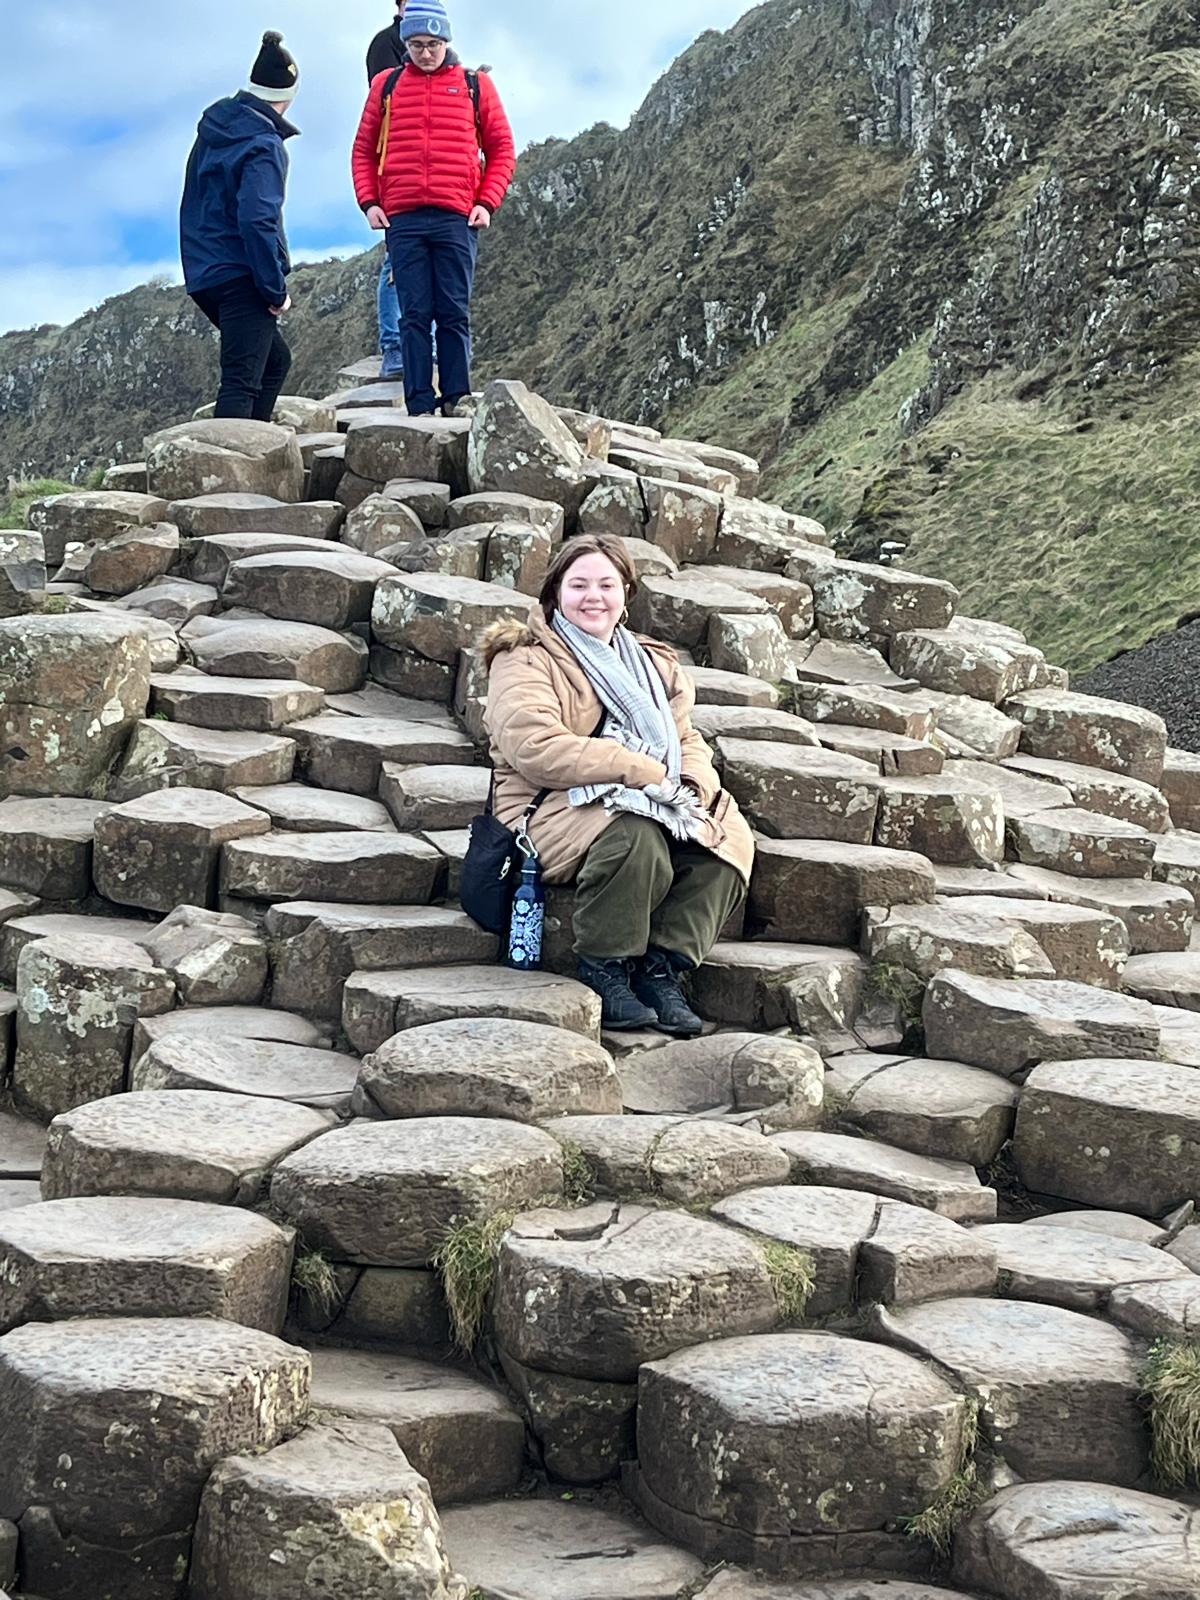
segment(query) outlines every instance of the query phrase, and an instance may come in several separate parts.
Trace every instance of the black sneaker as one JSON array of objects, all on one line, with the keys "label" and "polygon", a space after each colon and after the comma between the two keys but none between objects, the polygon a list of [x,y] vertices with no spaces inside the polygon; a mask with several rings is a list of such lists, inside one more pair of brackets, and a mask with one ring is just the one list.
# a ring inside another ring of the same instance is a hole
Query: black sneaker
[{"label": "black sneaker", "polygon": [[629,981],[632,962],[627,959],[592,960],[581,956],[578,961],[578,974],[581,981],[602,998],[602,1027],[613,1031],[624,1031],[657,1026],[657,1014],[634,995]]},{"label": "black sneaker", "polygon": [[656,1020],[654,1026],[659,1030],[675,1037],[692,1038],[699,1036],[703,1029],[702,1019],[690,1008],[679,985],[679,973],[687,969],[687,963],[665,951],[651,949],[637,965],[632,986],[636,998],[653,1008]]}]

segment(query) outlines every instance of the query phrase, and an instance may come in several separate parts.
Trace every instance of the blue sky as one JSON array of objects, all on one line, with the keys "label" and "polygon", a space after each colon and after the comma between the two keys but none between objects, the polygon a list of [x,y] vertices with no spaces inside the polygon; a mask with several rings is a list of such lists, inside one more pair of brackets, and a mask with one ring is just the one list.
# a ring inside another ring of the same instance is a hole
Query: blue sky
[{"label": "blue sky", "polygon": [[[245,82],[264,28],[279,28],[300,64],[303,85],[293,115],[304,136],[293,143],[288,222],[295,255],[306,260],[368,247],[372,241],[353,202],[347,154],[365,94],[365,46],[395,14],[391,0],[37,0],[31,5],[6,7],[0,85],[0,331],[72,319],[110,295],[162,274],[177,278],[176,216],[182,172],[200,110]],[[449,0],[458,45],[468,63],[491,63],[521,146],[553,136],[569,137],[600,120],[623,126],[660,72],[702,30],[729,27],[752,4],[742,0]]]}]

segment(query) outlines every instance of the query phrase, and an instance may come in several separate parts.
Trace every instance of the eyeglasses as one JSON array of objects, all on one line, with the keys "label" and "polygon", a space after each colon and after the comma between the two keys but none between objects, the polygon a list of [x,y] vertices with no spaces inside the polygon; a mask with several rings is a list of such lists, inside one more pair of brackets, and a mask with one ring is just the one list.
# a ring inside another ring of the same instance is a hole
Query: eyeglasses
[{"label": "eyeglasses", "polygon": [[410,53],[434,54],[446,47],[446,41],[421,42],[411,38],[407,43]]}]

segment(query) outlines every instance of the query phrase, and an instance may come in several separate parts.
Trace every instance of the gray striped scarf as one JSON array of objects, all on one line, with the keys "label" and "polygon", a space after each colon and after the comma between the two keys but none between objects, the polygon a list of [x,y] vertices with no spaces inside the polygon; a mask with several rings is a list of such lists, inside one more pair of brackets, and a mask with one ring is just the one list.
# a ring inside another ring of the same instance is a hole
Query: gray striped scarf
[{"label": "gray striped scarf", "polygon": [[[679,783],[682,765],[682,747],[665,686],[650,657],[628,629],[618,626],[610,647],[575,625],[556,609],[552,623],[554,631],[565,642],[584,671],[607,714],[600,737],[616,741],[629,750],[656,758],[666,767],[668,780]],[[572,807],[601,802],[606,808],[648,817],[666,829],[681,842],[694,837],[695,827],[675,809],[650,799],[642,790],[614,783],[577,786],[567,792]]]}]

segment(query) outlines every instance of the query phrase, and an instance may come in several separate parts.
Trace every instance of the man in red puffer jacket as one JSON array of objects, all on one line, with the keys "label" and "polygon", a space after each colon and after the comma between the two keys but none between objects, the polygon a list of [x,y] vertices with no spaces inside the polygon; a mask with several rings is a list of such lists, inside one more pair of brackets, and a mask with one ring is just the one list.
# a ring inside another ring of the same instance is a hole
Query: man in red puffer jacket
[{"label": "man in red puffer jacket", "polygon": [[410,57],[386,96],[392,72],[373,79],[354,146],[353,171],[357,199],[372,227],[384,231],[402,310],[406,401],[410,415],[433,415],[440,403],[433,387],[433,323],[437,324],[437,356],[444,415],[471,391],[470,304],[480,231],[488,228],[511,183],[517,165],[513,135],[498,94],[488,74],[477,76],[478,112],[467,71],[447,60],[452,28],[442,0],[409,0],[400,31]]}]

